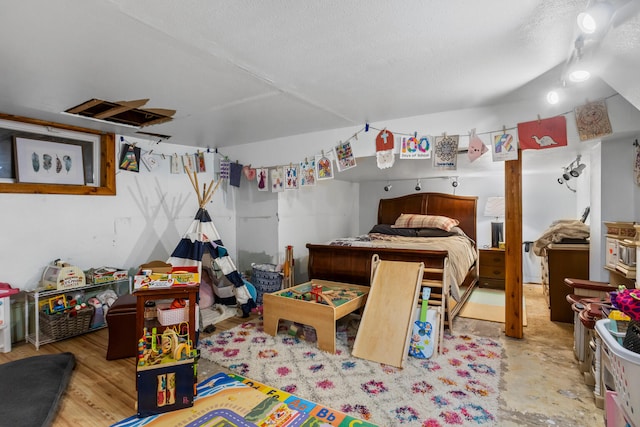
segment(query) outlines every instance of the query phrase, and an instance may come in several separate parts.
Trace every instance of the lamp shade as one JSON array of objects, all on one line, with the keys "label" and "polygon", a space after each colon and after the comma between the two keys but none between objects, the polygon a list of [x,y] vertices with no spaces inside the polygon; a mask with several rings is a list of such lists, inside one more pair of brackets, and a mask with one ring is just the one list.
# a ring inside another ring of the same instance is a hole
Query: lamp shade
[{"label": "lamp shade", "polygon": [[484,212],[484,216],[493,217],[504,217],[505,213],[505,202],[504,197],[498,196],[488,197]]}]

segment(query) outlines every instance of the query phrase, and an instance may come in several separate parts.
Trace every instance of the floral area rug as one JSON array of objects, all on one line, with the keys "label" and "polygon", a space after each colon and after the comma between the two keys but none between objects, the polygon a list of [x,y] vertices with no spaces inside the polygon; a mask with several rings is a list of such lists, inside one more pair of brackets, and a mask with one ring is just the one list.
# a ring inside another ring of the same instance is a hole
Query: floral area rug
[{"label": "floral area rug", "polygon": [[274,337],[264,333],[261,320],[254,320],[201,340],[199,346],[203,358],[213,361],[241,375],[381,426],[413,426],[426,427],[498,425],[499,388],[502,345],[495,340],[467,335],[454,336],[445,334],[443,353],[426,360],[409,357],[401,369],[351,356],[351,348],[357,332],[357,320],[338,323],[336,355],[319,350],[315,343],[306,341],[293,333],[288,322],[281,321],[278,334]]}]

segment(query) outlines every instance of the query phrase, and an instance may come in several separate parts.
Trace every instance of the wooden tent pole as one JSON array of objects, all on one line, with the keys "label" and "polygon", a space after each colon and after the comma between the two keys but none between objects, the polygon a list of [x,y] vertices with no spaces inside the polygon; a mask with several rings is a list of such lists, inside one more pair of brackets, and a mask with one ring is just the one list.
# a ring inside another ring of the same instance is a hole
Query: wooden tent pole
[{"label": "wooden tent pole", "polygon": [[198,199],[199,203],[200,202],[200,198],[199,191],[198,187],[196,183],[191,175],[191,172],[188,166],[184,166],[184,169],[189,178],[190,181],[197,195]]}]

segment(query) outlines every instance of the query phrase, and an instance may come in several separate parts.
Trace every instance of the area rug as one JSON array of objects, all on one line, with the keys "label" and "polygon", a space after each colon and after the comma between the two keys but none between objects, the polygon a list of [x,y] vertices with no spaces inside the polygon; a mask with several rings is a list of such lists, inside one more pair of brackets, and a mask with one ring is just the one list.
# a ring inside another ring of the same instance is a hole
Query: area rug
[{"label": "area rug", "polygon": [[[475,288],[459,313],[460,317],[496,322],[505,323],[505,292],[502,290],[483,288]],[[526,303],[523,295],[523,307],[522,311],[523,321],[523,326],[527,326]]]},{"label": "area rug", "polygon": [[380,426],[407,426],[426,427],[498,425],[499,390],[502,350],[501,344],[495,340],[467,335],[454,336],[445,334],[443,353],[426,360],[408,357],[403,369],[393,367],[351,356],[351,348],[357,332],[357,321],[348,316],[349,321],[337,325],[337,353],[331,354],[318,350],[316,344],[287,333],[292,330],[286,322],[281,322],[279,333],[274,337],[264,333],[261,319],[250,321],[229,330],[200,340],[201,357],[215,362],[242,376],[247,377]]},{"label": "area rug", "polygon": [[216,427],[338,427],[347,426],[372,427],[371,423],[347,416],[337,411],[300,398],[296,396],[237,375],[219,372],[199,383],[197,387],[197,394],[192,407],[162,413],[140,418],[134,415],[115,424],[110,427],[174,427],[178,426],[193,427],[199,426]]},{"label": "area rug", "polygon": [[71,353],[56,354],[35,356],[10,362],[0,365],[0,425],[18,427],[50,426],[54,419],[62,396],[65,392],[73,370],[75,366],[75,356]]}]

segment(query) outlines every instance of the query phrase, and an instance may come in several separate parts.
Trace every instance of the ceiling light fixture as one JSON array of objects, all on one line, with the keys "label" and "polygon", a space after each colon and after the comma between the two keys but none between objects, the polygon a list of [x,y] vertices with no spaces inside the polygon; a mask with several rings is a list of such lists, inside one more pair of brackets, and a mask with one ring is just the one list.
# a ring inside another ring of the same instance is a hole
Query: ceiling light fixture
[{"label": "ceiling light fixture", "polygon": [[546,96],[546,99],[549,104],[554,105],[558,104],[560,100],[560,96],[558,91],[554,89],[548,92]]},{"label": "ceiling light fixture", "polygon": [[420,179],[418,179],[415,187],[415,191],[421,191],[421,183]]},{"label": "ceiling light fixture", "polygon": [[577,67],[574,69],[569,71],[568,77],[570,81],[574,82],[575,83],[579,83],[584,82],[590,79],[591,75],[591,73],[586,69]]},{"label": "ceiling light fixture", "polygon": [[392,186],[388,181],[387,185],[384,186],[384,191],[386,191],[387,192],[391,190]]},{"label": "ceiling light fixture", "polygon": [[586,167],[585,163],[580,163],[581,157],[579,153],[575,160],[571,162],[568,166],[564,167],[564,171],[561,177],[558,178],[557,181],[560,184],[567,184],[567,187],[573,191],[576,191],[570,188],[567,183],[572,177],[575,178],[579,177],[585,169]]},{"label": "ceiling light fixture", "polygon": [[580,36],[574,41],[574,49],[569,59],[566,74],[569,80],[572,82],[578,83],[587,81],[590,77],[591,73],[588,69],[589,63],[584,57],[584,38]]},{"label": "ceiling light fixture", "polygon": [[578,155],[576,159],[572,164],[575,163],[575,166],[571,167],[570,175],[573,177],[579,177],[586,167],[586,165],[582,163],[580,163],[581,155]]},{"label": "ceiling light fixture", "polygon": [[578,15],[577,20],[577,24],[580,30],[585,34],[590,34],[603,33],[610,25],[614,10],[612,4],[607,1],[595,1],[583,12]]}]

